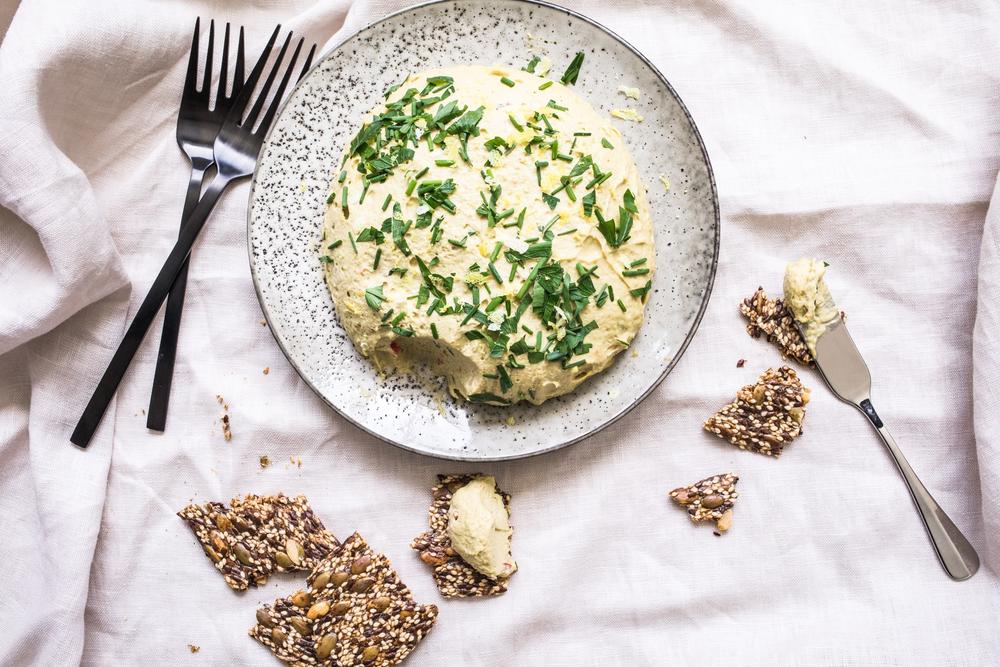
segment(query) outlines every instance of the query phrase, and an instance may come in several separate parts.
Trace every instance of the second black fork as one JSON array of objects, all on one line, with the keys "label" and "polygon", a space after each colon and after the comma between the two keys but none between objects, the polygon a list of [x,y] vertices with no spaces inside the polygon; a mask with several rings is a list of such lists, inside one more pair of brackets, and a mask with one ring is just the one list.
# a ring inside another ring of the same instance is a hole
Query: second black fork
[{"label": "second black fork", "polygon": [[[191,171],[181,221],[185,221],[189,217],[199,200],[205,175],[215,162],[213,146],[222,124],[244,84],[244,30],[240,27],[231,91],[227,91],[229,74],[230,24],[226,24],[222,49],[221,67],[214,106],[211,102],[214,46],[214,19],[210,24],[202,86],[198,88],[200,17],[196,22],[177,124],[177,143],[191,163]],[[167,300],[147,418],[147,429],[164,431],[185,296],[189,262],[185,261]]]}]

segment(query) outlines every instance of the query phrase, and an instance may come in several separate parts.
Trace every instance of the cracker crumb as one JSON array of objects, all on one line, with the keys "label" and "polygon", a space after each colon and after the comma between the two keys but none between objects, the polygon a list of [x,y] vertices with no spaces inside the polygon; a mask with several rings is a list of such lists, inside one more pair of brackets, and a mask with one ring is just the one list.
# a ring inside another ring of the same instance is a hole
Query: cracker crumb
[{"label": "cracker crumb", "polygon": [[622,109],[613,109],[610,113],[611,116],[620,119],[639,123],[643,122],[643,118],[634,108],[624,108]]},{"label": "cracker crumb", "polygon": [[268,375],[270,371],[269,367],[264,367],[263,371],[262,371],[264,375]]},{"label": "cracker crumb", "polygon": [[228,414],[224,414],[222,417],[222,422],[223,436],[226,442],[231,441],[232,435],[230,424],[230,420]]},{"label": "cracker crumb", "polygon": [[267,322],[266,319],[262,319],[261,318],[260,323],[262,326],[267,326]]},{"label": "cracker crumb", "polygon": [[267,455],[261,455],[259,458],[259,464],[262,469],[266,468],[272,463]]},{"label": "cracker crumb", "polygon": [[741,358],[737,361],[736,366],[738,368],[743,368],[746,362],[746,360]]},{"label": "cracker crumb", "polygon": [[193,653],[198,653],[200,650],[200,646],[191,644],[188,644],[188,646],[190,653],[195,654]]}]

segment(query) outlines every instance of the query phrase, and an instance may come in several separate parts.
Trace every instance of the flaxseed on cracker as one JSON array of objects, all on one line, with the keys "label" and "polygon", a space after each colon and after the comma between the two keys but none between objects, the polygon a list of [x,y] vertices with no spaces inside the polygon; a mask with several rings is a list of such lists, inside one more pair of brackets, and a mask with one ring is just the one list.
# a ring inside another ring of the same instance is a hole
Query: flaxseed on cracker
[{"label": "flaxseed on cracker", "polygon": [[692,522],[715,521],[717,533],[727,532],[732,524],[734,502],[738,497],[735,487],[739,477],[732,473],[726,473],[704,479],[690,486],[678,488],[670,492],[669,496],[672,500],[686,509]]},{"label": "flaxseed on cracker", "polygon": [[385,555],[373,551],[361,536],[355,533],[317,563],[307,580],[307,588],[258,609],[256,615],[257,623],[250,628],[249,634],[271,650],[278,659],[293,665],[332,666],[344,667],[358,665],[381,667],[397,664],[405,659],[435,623],[438,612],[436,605],[417,605],[409,590],[399,579]]},{"label": "flaxseed on cracker", "polygon": [[[449,511],[453,493],[482,474],[463,475],[438,475],[438,484],[432,488],[432,501],[428,512],[430,529],[413,539],[410,547],[419,552],[420,559],[433,568],[433,578],[443,597],[485,597],[503,594],[508,588],[508,579],[504,578],[494,580],[479,572],[461,558],[453,549],[447,532]],[[510,495],[496,487],[509,513]]]},{"label": "flaxseed on cracker", "polygon": [[763,334],[767,341],[776,345],[784,357],[790,358],[806,366],[812,366],[814,361],[791,313],[781,299],[769,299],[761,286],[755,293],[740,304],[740,312],[749,321],[745,329],[751,337],[758,338]]},{"label": "flaxseed on cracker", "polygon": [[229,507],[219,502],[190,505],[177,513],[193,530],[205,553],[224,576],[226,583],[236,591],[263,585],[274,571],[307,571],[339,543],[315,515],[303,495],[292,498],[279,494],[275,496],[250,495],[233,499]]},{"label": "flaxseed on cracker", "polygon": [[778,458],[786,444],[801,434],[805,412],[803,407],[808,403],[810,391],[803,386],[794,370],[786,366],[776,369],[769,369],[760,376],[755,384],[745,386],[740,389],[735,400],[717,412],[704,423],[704,428],[740,448]]}]

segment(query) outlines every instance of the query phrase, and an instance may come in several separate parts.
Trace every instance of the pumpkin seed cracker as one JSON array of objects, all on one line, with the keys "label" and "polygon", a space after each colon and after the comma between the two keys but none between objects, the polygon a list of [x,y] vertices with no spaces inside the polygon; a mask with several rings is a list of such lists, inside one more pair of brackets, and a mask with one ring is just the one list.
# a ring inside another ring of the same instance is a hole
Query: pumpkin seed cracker
[{"label": "pumpkin seed cracker", "polygon": [[[487,597],[503,594],[508,588],[508,578],[494,580],[479,572],[461,558],[452,547],[447,531],[449,510],[453,493],[482,474],[438,475],[438,484],[432,488],[432,501],[428,512],[430,529],[415,538],[409,546],[419,552],[421,560],[433,567],[433,578],[443,597]],[[509,514],[510,495],[496,487]]]},{"label": "pumpkin seed cracker", "polygon": [[245,590],[250,586],[262,586],[274,571],[308,571],[339,542],[315,515],[304,496],[291,498],[281,494],[274,496],[251,495],[234,498],[229,507],[219,502],[189,505],[177,513],[193,530],[205,553],[223,575],[227,584],[235,590]]},{"label": "pumpkin seed cracker", "polygon": [[733,507],[738,495],[735,489],[739,477],[732,473],[725,473],[704,479],[690,486],[678,488],[670,492],[669,498],[686,509],[692,522],[715,521],[717,535],[725,532],[732,526]]},{"label": "pumpkin seed cracker", "polygon": [[307,588],[257,609],[256,622],[248,633],[268,648],[279,659],[292,665],[384,667],[397,664],[406,658],[434,625],[438,612],[436,605],[417,605],[406,585],[402,583],[385,555],[373,551],[361,536],[355,533],[318,562],[307,580]]},{"label": "pumpkin seed cracker", "polygon": [[758,338],[763,334],[767,341],[777,346],[783,357],[790,358],[806,366],[814,366],[814,360],[795,322],[794,318],[782,299],[769,299],[761,286],[755,293],[740,304],[740,312],[748,321],[746,331],[752,338]]},{"label": "pumpkin seed cracker", "polygon": [[747,385],[740,389],[735,400],[721,409],[704,423],[704,428],[740,448],[770,456],[779,457],[786,444],[801,434],[805,412],[804,407],[809,401],[810,390],[804,387],[793,369],[783,366],[777,370],[772,368],[763,373],[755,384]]}]

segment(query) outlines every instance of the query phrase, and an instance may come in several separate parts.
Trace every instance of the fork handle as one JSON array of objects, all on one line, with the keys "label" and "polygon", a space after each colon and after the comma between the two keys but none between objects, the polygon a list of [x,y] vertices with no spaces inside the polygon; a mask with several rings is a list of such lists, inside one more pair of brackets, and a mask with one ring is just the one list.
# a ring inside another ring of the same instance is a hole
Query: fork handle
[{"label": "fork handle", "polygon": [[217,174],[209,185],[183,227],[174,246],[144,299],[138,308],[123,338],[78,422],[70,438],[71,442],[81,447],[88,445],[130,364],[189,255],[193,245],[223,191],[236,178],[232,175]]},{"label": "fork handle", "polygon": [[976,573],[980,564],[978,554],[968,540],[935,500],[919,479],[907,461],[890,433],[871,405],[870,399],[863,402],[862,408],[889,451],[904,479],[929,535],[930,539],[943,567],[951,578],[957,581],[967,580]]},{"label": "fork handle", "polygon": [[[165,430],[165,425],[178,343],[180,326],[185,298],[189,258],[184,263],[170,291],[166,305],[147,416],[146,425],[148,429],[161,432]],[[199,201],[205,173],[213,162],[203,160],[193,161],[181,219],[181,229]]]}]

